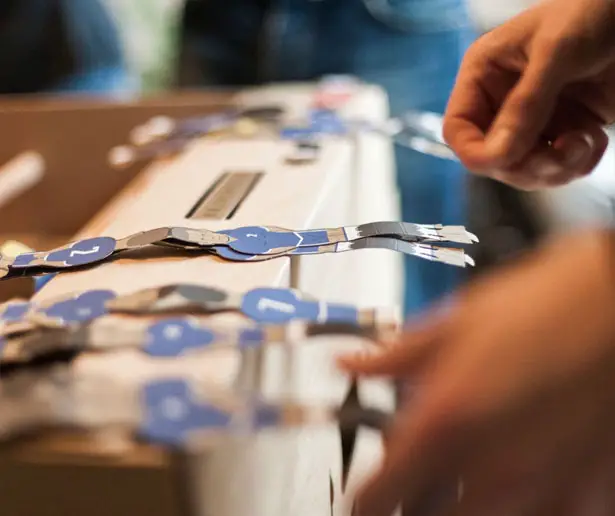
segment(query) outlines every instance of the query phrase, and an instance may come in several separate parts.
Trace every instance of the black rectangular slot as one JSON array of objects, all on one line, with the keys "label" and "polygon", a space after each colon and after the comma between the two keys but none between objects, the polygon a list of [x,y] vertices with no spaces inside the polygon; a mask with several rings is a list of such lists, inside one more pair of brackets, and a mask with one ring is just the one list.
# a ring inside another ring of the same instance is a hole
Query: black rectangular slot
[{"label": "black rectangular slot", "polygon": [[211,185],[190,210],[186,216],[187,219],[227,220],[231,219],[237,212],[243,203],[254,190],[264,174],[264,172],[244,171],[230,171],[224,173]]}]

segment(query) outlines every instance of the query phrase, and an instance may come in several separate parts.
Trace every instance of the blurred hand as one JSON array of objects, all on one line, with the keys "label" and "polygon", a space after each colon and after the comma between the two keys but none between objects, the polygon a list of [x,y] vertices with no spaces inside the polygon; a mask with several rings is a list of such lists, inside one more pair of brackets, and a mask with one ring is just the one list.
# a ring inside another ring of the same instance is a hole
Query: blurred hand
[{"label": "blurred hand", "polygon": [[587,174],[598,164],[609,142],[602,128],[615,120],[615,3],[611,0],[545,0],[483,36],[470,48],[465,57],[445,115],[444,136],[466,167],[471,171],[497,179],[521,189],[531,189],[560,185]]},{"label": "blurred hand", "polygon": [[431,314],[417,328],[410,327],[400,342],[368,355],[352,355],[339,358],[340,367],[353,374],[387,376],[419,382],[417,394],[399,415],[389,432],[383,465],[356,497],[358,516],[389,516],[403,498],[410,514],[420,514],[418,507],[444,484],[463,479],[463,493],[459,501],[451,499],[440,514],[463,516],[523,516],[530,515],[585,516],[612,516],[615,512],[615,255],[614,237],[605,233],[589,233],[581,237],[561,239],[517,265],[480,280],[460,295],[447,311]]}]

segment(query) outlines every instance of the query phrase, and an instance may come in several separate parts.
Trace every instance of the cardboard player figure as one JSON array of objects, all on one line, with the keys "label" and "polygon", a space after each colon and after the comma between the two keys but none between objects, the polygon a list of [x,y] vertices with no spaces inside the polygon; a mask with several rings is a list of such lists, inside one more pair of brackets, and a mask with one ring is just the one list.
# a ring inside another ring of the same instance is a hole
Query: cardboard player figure
[{"label": "cardboard player figure", "polygon": [[0,351],[0,364],[26,364],[56,353],[91,351],[111,351],[130,347],[152,357],[176,357],[186,354],[207,352],[220,348],[229,348],[241,351],[269,345],[294,345],[315,335],[358,335],[369,339],[377,334],[374,328],[360,328],[352,324],[336,323],[316,323],[299,321],[283,324],[258,325],[252,324],[233,326],[214,324],[202,318],[185,316],[156,319],[117,317],[106,317],[60,327],[36,327],[28,331],[5,336]]},{"label": "cardboard player figure", "polygon": [[269,106],[261,106],[237,108],[233,110],[217,113],[180,119],[159,116],[151,119],[145,124],[136,128],[131,134],[132,143],[139,146],[146,145],[161,139],[190,139],[217,132],[231,129],[236,123],[242,120],[251,120],[263,123],[277,123],[284,113],[284,109],[280,106],[273,105]]},{"label": "cardboard player figure", "polygon": [[34,275],[57,270],[74,268],[101,262],[119,253],[142,248],[149,245],[172,245],[190,249],[208,247],[229,242],[230,237],[209,230],[171,227],[165,227],[138,233],[119,240],[109,237],[97,237],[80,240],[54,250],[45,252],[34,252],[21,254],[8,262],[8,273],[3,277],[8,278],[15,276]]},{"label": "cardboard player figure", "polygon": [[364,407],[358,399],[340,406],[325,404],[310,405],[291,401],[267,402],[258,398],[242,395],[194,373],[198,364],[183,361],[184,374],[179,374],[174,360],[152,363],[147,357],[133,358],[134,370],[139,372],[123,378],[122,382],[113,382],[115,366],[121,357],[109,355],[96,358],[107,366],[88,367],[88,361],[92,365],[92,357],[77,358],[81,363],[76,367],[67,363],[51,363],[39,370],[17,369],[2,380],[3,389],[0,393],[0,441],[42,428],[58,426],[93,431],[108,427],[121,428],[149,442],[191,450],[211,445],[228,437],[251,434],[264,430],[337,424],[342,428],[356,428],[366,426],[380,430],[384,429],[391,419],[391,415],[378,409]]},{"label": "cardboard player figure", "polygon": [[283,108],[274,105],[238,108],[224,112],[182,119],[176,119],[161,116],[153,118],[143,125],[137,127],[131,132],[130,139],[135,147],[122,145],[114,148],[109,152],[108,160],[111,166],[115,168],[122,168],[127,167],[137,162],[170,156],[181,152],[193,140],[202,136],[218,134],[232,130],[239,135],[245,136],[246,126],[251,127],[247,132],[251,135],[258,128],[258,124],[269,123],[276,123],[284,112]]},{"label": "cardboard player figure", "polygon": [[229,247],[219,246],[213,248],[216,255],[231,261],[260,261],[283,256],[318,254],[338,253],[363,249],[387,249],[429,260],[459,267],[474,266],[474,261],[462,249],[448,248],[402,241],[393,238],[383,237],[374,237],[353,241],[326,245],[294,248],[289,251],[274,255],[251,255],[235,251]]},{"label": "cardboard player figure", "polygon": [[378,222],[354,226],[350,226],[328,229],[317,229],[297,231],[274,227],[262,226],[245,227],[219,232],[232,237],[227,246],[234,250],[246,254],[279,254],[299,247],[314,247],[337,243],[354,241],[374,237],[387,237],[410,242],[449,242],[465,244],[471,244],[477,242],[477,237],[459,226],[423,225],[401,222]]},{"label": "cardboard player figure", "polygon": [[90,321],[108,314],[142,315],[184,312],[210,314],[225,311],[238,311],[259,324],[281,324],[293,321],[304,321],[325,324],[339,323],[356,326],[364,330],[386,333],[396,331],[398,325],[397,316],[382,309],[360,309],[351,305],[315,300],[297,290],[282,288],[256,288],[244,293],[233,293],[210,287],[186,284],[150,288],[119,296],[109,290],[95,290],[78,293],[49,301],[44,305],[18,300],[0,305],[0,336],[23,332],[22,326],[14,332],[15,325],[28,323],[27,330],[36,327],[57,328]]},{"label": "cardboard player figure", "polygon": [[378,222],[356,226],[298,231],[266,226],[243,227],[215,232],[210,230],[173,227],[165,227],[142,232],[119,240],[109,237],[98,237],[81,240],[51,251],[22,253],[13,259],[3,258],[0,264],[0,280],[18,276],[35,275],[99,263],[122,252],[141,248],[149,245],[170,246],[186,250],[203,250],[233,261],[255,261],[296,254],[314,254],[343,252],[357,249],[378,248],[389,249],[426,259],[463,267],[474,262],[461,250],[428,245],[427,242],[454,242],[466,244],[476,242],[477,238],[460,226],[423,225],[399,222]]},{"label": "cardboard player figure", "polygon": [[117,297],[106,304],[107,310],[111,313],[138,314],[150,314],[180,311],[190,311],[190,313],[212,313],[226,311],[239,312],[256,322],[263,324],[282,324],[297,320],[301,320],[322,323],[340,323],[351,324],[366,329],[380,328],[393,331],[397,329],[397,319],[394,315],[378,309],[360,309],[351,305],[315,300],[296,290],[284,288],[256,288],[240,294],[198,285],[180,284],[147,289],[131,294]]}]

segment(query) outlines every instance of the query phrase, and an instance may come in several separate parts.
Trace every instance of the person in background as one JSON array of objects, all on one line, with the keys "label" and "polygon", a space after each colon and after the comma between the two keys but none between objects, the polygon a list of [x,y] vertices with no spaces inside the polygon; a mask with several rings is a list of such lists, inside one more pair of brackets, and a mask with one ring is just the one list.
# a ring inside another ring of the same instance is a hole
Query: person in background
[{"label": "person in background", "polygon": [[[187,0],[184,11],[180,85],[191,88],[208,85],[246,86],[275,81],[311,81],[326,75],[347,74],[384,87],[389,96],[391,114],[396,115],[410,109],[443,113],[462,55],[474,37],[463,0]],[[403,220],[420,223],[462,224],[464,220],[464,170],[458,163],[429,156],[404,148],[397,148],[396,156]],[[406,257],[405,308],[407,313],[415,314],[450,292],[460,282],[459,271],[437,264]]]},{"label": "person in background", "polygon": [[[401,499],[411,514],[435,493],[441,493],[435,514],[466,516],[506,515],[609,516],[615,514],[615,244],[614,230],[598,228],[556,238],[538,251],[467,286],[439,311],[426,314],[419,326],[410,326],[399,342],[368,355],[340,357],[340,367],[355,376],[377,375],[412,381],[421,387],[390,428],[383,463],[356,497],[356,516],[390,516]],[[609,144],[604,128],[615,121],[615,3],[611,0],[545,0],[480,38],[466,54],[445,115],[445,137],[469,170],[526,190],[557,186],[589,174],[600,160]]]},{"label": "person in background", "polygon": [[1,0],[0,9],[0,94],[19,94],[43,92],[62,93],[86,92],[109,95],[123,93],[131,89],[130,83],[117,30],[105,7],[97,0]]},{"label": "person in background", "polygon": [[[0,5],[0,95],[16,95],[40,93],[59,95],[92,95],[108,97],[121,97],[134,93],[136,89],[125,64],[122,46],[115,24],[100,0],[1,0]],[[39,290],[53,278],[54,274],[35,277],[35,290]]]}]

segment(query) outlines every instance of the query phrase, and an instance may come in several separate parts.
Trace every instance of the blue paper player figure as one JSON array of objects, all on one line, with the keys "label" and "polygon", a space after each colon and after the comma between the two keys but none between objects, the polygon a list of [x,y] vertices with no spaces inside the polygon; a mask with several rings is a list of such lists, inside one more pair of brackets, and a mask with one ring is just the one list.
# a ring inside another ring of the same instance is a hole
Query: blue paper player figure
[{"label": "blue paper player figure", "polygon": [[0,94],[17,94],[41,92],[51,92],[60,93],[75,92],[104,95],[124,94],[135,89],[128,74],[117,30],[102,0],[1,0],[0,5]]},{"label": "blue paper player figure", "polygon": [[239,430],[246,430],[273,427],[280,423],[281,413],[277,407],[258,403],[254,403],[245,407],[241,422],[233,419],[238,414],[232,414],[206,401],[199,402],[192,393],[190,385],[179,379],[169,379],[150,383],[142,390],[142,399],[144,416],[139,432],[146,439],[157,443],[175,446],[187,445],[194,434],[211,432],[222,436],[235,428]]},{"label": "blue paper player figure", "polygon": [[237,239],[231,242],[229,246],[236,251],[248,254],[263,254],[270,253],[275,254],[275,249],[280,249],[296,247],[300,245],[306,246],[323,245],[329,243],[329,238],[326,231],[307,231],[285,232],[271,231],[264,227],[254,226],[252,227],[243,227],[235,229],[219,231],[219,233],[228,235]]},{"label": "blue paper player figure", "polygon": [[189,318],[173,318],[159,321],[154,323],[148,328],[146,345],[144,351],[151,356],[160,357],[173,357],[180,356],[193,350],[206,348],[215,344],[226,338],[235,338],[237,347],[245,349],[263,344],[267,338],[262,328],[253,328],[239,329],[238,334],[221,335],[214,330],[196,325]]},{"label": "blue paper player figure", "polygon": [[116,297],[114,292],[107,290],[92,290],[84,293],[72,299],[60,301],[46,308],[41,311],[48,317],[53,318],[64,324],[81,323],[93,320],[106,314],[107,312],[105,305],[108,301]]},{"label": "blue paper player figure", "polygon": [[259,288],[251,290],[244,295],[241,308],[242,312],[255,321],[280,324],[298,319],[321,322],[340,322],[358,324],[359,314],[357,308],[347,305],[301,299],[298,293],[292,290]]},{"label": "blue paper player figure", "polygon": [[145,417],[140,429],[141,436],[158,443],[170,445],[180,445],[185,443],[192,432],[200,430],[222,430],[228,427],[232,418],[223,410],[208,404],[198,404],[193,398],[190,388],[183,380],[169,380],[167,381],[154,382],[144,387],[142,400],[144,407]]}]

